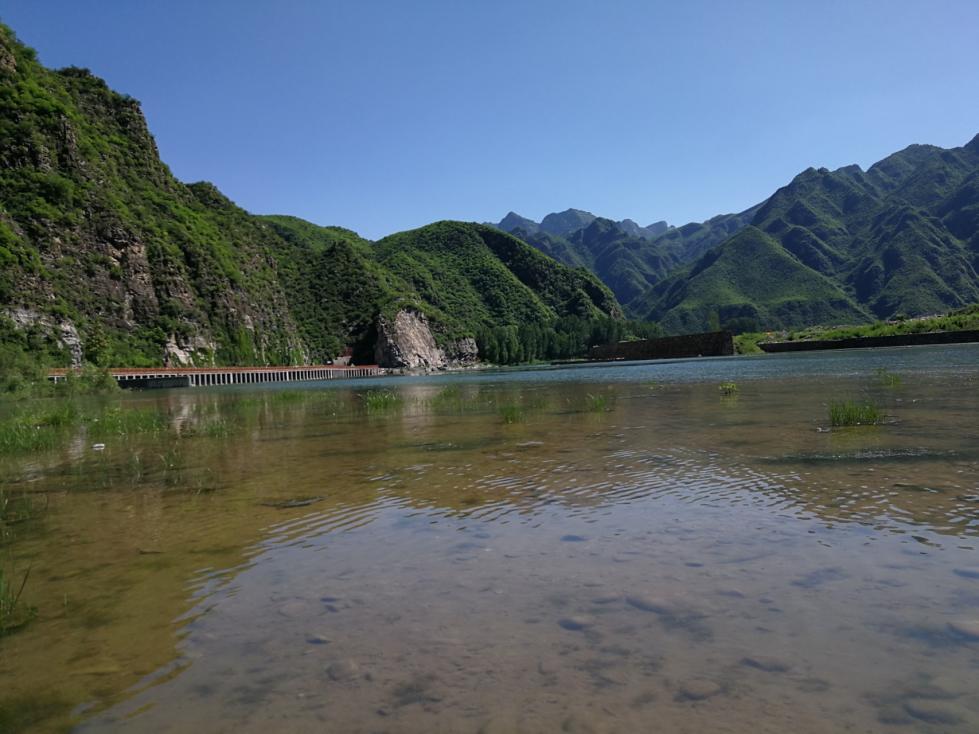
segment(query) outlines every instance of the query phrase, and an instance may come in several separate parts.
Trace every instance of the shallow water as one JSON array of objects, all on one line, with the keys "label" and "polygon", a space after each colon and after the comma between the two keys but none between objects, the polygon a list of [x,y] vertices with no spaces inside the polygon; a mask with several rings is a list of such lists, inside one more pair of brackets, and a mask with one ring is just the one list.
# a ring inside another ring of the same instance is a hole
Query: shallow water
[{"label": "shallow water", "polygon": [[[0,724],[35,731],[434,732],[592,731],[737,732],[974,732],[979,726],[979,502],[979,346],[957,346],[520,371],[310,385],[300,394],[264,387],[146,393],[125,398],[131,408],[165,411],[174,431],[108,440],[105,451],[93,452],[83,436],[62,450],[0,464],[4,491],[36,497],[37,515],[15,526],[6,551],[15,569],[32,569],[24,592],[39,618],[0,642]],[[828,430],[827,402],[846,398],[873,399],[889,414],[883,426]],[[398,391],[401,407],[368,413],[357,395],[377,387]],[[880,367],[901,377],[896,387],[874,373]],[[737,394],[721,395],[718,382],[736,380]]]}]

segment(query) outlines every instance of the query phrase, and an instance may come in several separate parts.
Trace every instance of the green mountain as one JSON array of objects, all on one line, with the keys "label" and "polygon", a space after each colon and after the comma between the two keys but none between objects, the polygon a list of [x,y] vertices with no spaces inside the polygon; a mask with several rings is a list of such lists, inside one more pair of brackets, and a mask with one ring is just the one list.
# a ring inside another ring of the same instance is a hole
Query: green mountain
[{"label": "green mountain", "polygon": [[[771,309],[772,289],[780,284],[781,273],[770,258],[742,260],[741,269],[759,274],[757,279],[736,278],[727,263],[743,255],[738,235],[724,242],[685,271],[677,272],[631,307],[644,316],[661,321],[667,330],[703,328],[732,319],[737,329],[796,328],[815,323],[848,323],[942,312],[979,301],[979,135],[965,146],[948,150],[932,146],[913,145],[864,170],[854,165],[835,170],[809,168],[759,206],[750,223],[777,246],[778,263],[789,257],[800,266],[793,279],[800,302],[790,309]],[[713,288],[704,294],[698,288],[705,280],[713,284],[728,284],[729,288]],[[847,316],[840,294],[844,294],[851,315]],[[824,288],[828,281],[836,287],[832,295]]]},{"label": "green mountain", "polygon": [[0,352],[17,348],[59,364],[88,360],[100,364],[154,365],[164,361],[231,364],[316,362],[333,358],[349,347],[359,361],[405,351],[388,349],[403,325],[429,352],[426,365],[466,343],[466,359],[474,358],[475,337],[487,327],[532,324],[545,331],[560,319],[621,318],[621,310],[609,291],[589,272],[567,268],[512,237],[483,225],[443,222],[371,243],[344,229],[317,226],[292,217],[255,217],[236,206],[209,183],[182,184],[161,161],[137,101],[108,89],[104,82],[82,69],[47,70],[4,26],[0,28]]},{"label": "green mountain", "polygon": [[776,240],[759,229],[749,225],[722,245],[704,255],[694,266],[663,282],[652,292],[656,299],[657,313],[661,314],[661,326],[669,333],[683,333],[717,329],[741,324],[850,323],[866,320],[866,315],[839,286],[830,279],[811,270],[783,248]]},{"label": "green mountain", "polygon": [[[567,265],[587,268],[598,276],[613,292],[628,313],[637,316],[644,315],[650,309],[646,299],[651,289],[670,274],[701,255],[748,224],[758,207],[739,214],[721,215],[703,223],[692,223],[676,229],[660,221],[643,228],[630,219],[615,221],[571,209],[561,213],[548,215],[540,224],[511,212],[496,226],[521,238],[546,254]],[[550,231],[543,225],[551,222]],[[564,225],[558,228],[554,222],[560,222]]]}]

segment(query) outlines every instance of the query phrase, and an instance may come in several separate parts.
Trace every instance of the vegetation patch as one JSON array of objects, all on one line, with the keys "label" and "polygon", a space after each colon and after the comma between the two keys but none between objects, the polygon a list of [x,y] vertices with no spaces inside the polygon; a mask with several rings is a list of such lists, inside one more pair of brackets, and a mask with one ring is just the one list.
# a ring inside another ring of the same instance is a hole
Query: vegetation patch
[{"label": "vegetation patch", "polygon": [[833,427],[845,427],[865,425],[880,425],[886,416],[879,407],[871,402],[844,401],[829,404],[829,412],[830,422]]},{"label": "vegetation patch", "polygon": [[739,394],[739,387],[734,381],[727,381],[720,384],[718,389],[722,396],[731,396]]},{"label": "vegetation patch", "polygon": [[498,412],[504,424],[512,424],[524,421],[526,418],[526,413],[521,405],[514,403],[509,403],[498,406]]},{"label": "vegetation patch", "polygon": [[403,404],[403,400],[400,395],[389,390],[371,390],[361,396],[365,407],[368,413],[380,413],[389,412],[401,408]]}]

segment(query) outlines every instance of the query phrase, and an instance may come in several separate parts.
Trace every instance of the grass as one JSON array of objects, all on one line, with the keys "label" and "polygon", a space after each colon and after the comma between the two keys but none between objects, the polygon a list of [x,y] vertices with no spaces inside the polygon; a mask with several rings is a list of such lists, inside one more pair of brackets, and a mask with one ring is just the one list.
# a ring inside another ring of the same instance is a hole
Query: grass
[{"label": "grass", "polygon": [[732,396],[739,393],[739,386],[735,382],[727,381],[720,384],[718,388],[722,396]]},{"label": "grass", "polygon": [[403,403],[401,396],[389,390],[371,390],[361,396],[368,413],[379,413],[388,412],[400,408]]},{"label": "grass", "polygon": [[608,398],[603,395],[586,394],[587,409],[592,412],[605,412],[608,408]]},{"label": "grass", "polygon": [[878,381],[882,386],[890,388],[896,388],[900,386],[902,381],[900,376],[887,370],[886,368],[879,368],[874,371]]},{"label": "grass", "polygon": [[36,609],[22,602],[21,598],[28,581],[31,571],[30,566],[20,579],[14,578],[8,580],[4,571],[0,567],[0,638],[24,628],[36,615]]},{"label": "grass", "polygon": [[887,336],[945,331],[972,330],[979,329],[979,305],[972,305],[941,315],[913,318],[900,318],[863,325],[825,327],[815,326],[800,330],[766,335],[764,340],[771,338],[778,341],[817,340],[832,340],[856,337]]},{"label": "grass", "polygon": [[510,403],[498,406],[498,412],[504,424],[513,424],[525,420],[525,413],[521,405]]},{"label": "grass", "polygon": [[885,416],[878,406],[870,402],[845,401],[829,404],[829,411],[830,422],[833,427],[844,427],[866,425],[878,425],[883,422]]}]

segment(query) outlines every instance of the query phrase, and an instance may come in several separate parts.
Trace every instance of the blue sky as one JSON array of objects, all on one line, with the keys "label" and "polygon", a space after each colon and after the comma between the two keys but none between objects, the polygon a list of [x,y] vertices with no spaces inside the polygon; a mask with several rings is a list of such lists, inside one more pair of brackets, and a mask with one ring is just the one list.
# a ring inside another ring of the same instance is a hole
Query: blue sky
[{"label": "blue sky", "polygon": [[979,133],[979,4],[975,0],[742,2],[387,0],[99,0],[0,0],[0,16],[50,66],[83,65],[141,101],[164,160],[182,181],[210,180],[240,205],[256,213],[290,213],[318,223],[344,225],[372,238],[441,219],[498,220],[510,209],[534,218],[573,206],[611,217],[680,224],[754,205],[806,167],[870,163],[913,142],[960,146]]}]

